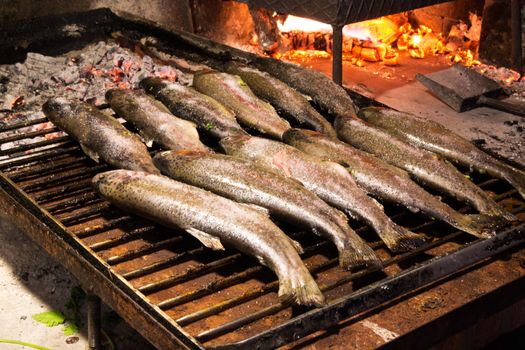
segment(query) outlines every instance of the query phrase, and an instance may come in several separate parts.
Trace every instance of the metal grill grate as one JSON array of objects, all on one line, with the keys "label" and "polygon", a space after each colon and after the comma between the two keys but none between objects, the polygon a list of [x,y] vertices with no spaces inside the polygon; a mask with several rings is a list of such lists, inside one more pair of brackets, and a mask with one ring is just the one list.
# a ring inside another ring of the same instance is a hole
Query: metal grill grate
[{"label": "metal grill grate", "polygon": [[[355,273],[344,272],[338,267],[336,250],[329,242],[289,226],[285,230],[306,248],[301,258],[315,277],[330,304],[324,309],[291,308],[278,303],[276,295],[278,283],[274,275],[251,259],[234,251],[212,252],[184,233],[166,229],[115,208],[94,193],[89,182],[95,174],[110,169],[104,164],[96,164],[85,156],[73,140],[64,135],[47,141],[30,142],[33,137],[57,131],[52,126],[35,133],[24,133],[24,128],[46,120],[38,119],[28,124],[18,125],[5,125],[0,128],[0,145],[8,141],[27,139],[28,143],[2,150],[2,154],[11,156],[0,163],[0,170],[35,202],[66,227],[68,234],[79,239],[86,250],[104,261],[115,275],[126,280],[145,301],[158,307],[157,312],[181,326],[190,335],[206,347],[218,347],[247,340],[251,344],[279,345],[294,338],[286,334],[296,322],[307,320],[306,333],[337,322],[342,316],[332,316],[332,310],[342,301],[352,300],[363,292],[378,289],[380,284],[401,281],[404,275],[425,265],[436,265],[432,258],[456,251],[460,253],[476,240],[469,235],[454,231],[441,223],[418,216],[395,207],[386,207],[391,218],[417,232],[425,232],[432,240],[424,247],[402,255],[391,255],[368,228],[353,223],[353,228],[367,240],[384,262],[384,271],[366,270]],[[494,198],[515,213],[525,212],[525,205],[514,190],[499,180],[478,176],[473,179],[484,189],[495,193]],[[371,299],[343,313],[351,314],[370,304],[375,299]],[[8,131],[17,131],[16,136],[1,137]],[[411,289],[415,287],[405,281],[403,285]]]}]

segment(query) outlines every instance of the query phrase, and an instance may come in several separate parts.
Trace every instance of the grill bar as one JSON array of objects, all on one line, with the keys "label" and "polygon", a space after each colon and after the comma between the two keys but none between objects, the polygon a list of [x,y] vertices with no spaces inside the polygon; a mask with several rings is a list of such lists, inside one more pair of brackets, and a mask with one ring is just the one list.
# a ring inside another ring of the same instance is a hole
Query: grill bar
[{"label": "grill bar", "polygon": [[[56,149],[49,150],[49,149],[44,150],[40,153],[31,154],[31,156],[25,157],[21,159],[11,160],[4,163],[0,163],[0,170],[4,170],[14,167],[24,165],[29,168],[34,162],[57,159],[71,154],[74,152],[78,152],[79,150],[78,146],[74,145],[73,147],[60,148]],[[57,145],[57,147],[63,146],[64,147],[68,145],[63,144],[61,145]]]},{"label": "grill bar", "polygon": [[[289,306],[281,304],[275,304],[259,311],[209,330],[203,332],[196,336],[196,339],[203,343],[234,330],[265,317],[276,313],[283,310]],[[441,239],[412,251],[387,260],[382,262],[385,267],[404,261],[432,248],[440,245],[464,233],[462,231],[457,231]],[[327,292],[339,286],[350,282],[356,279],[380,270],[379,268],[370,268],[346,276],[339,280],[327,285],[321,285],[320,288],[322,292]],[[333,264],[337,263],[337,259],[330,260]]]},{"label": "grill bar", "polygon": [[110,265],[114,265],[122,263],[139,257],[146,254],[163,249],[169,248],[174,245],[183,241],[185,237],[179,236],[171,238],[162,241],[153,243],[147,244],[140,248],[128,251],[128,252],[122,255],[110,257],[105,261]]},{"label": "grill bar", "polygon": [[135,219],[130,216],[123,216],[116,219],[110,220],[103,224],[90,227],[82,229],[78,229],[72,232],[75,235],[80,238],[84,238],[93,235],[112,229],[120,225],[132,222]]},{"label": "grill bar", "polygon": [[192,256],[203,253],[208,249],[204,247],[200,247],[195,249],[181,253],[171,257],[168,259],[145,266],[122,274],[123,277],[129,280],[135,279],[149,274],[169,267],[190,258]]},{"label": "grill bar", "polygon": [[[342,320],[378,306],[387,301],[391,300],[417,288],[449,275],[459,272],[465,264],[472,265],[492,257],[496,254],[516,246],[525,242],[525,223],[503,232],[497,236],[487,240],[479,240],[461,248],[452,253],[431,259],[425,263],[407,269],[394,276],[392,276],[363,288],[348,296],[339,298],[326,307],[322,315],[313,310],[251,338],[234,344],[221,345],[208,347],[215,350],[224,349],[237,349],[274,348],[305,336],[315,330],[324,329],[335,325]],[[199,341],[216,335],[224,326],[202,333],[196,337]],[[279,332],[285,328],[287,332]],[[365,274],[365,270],[359,273]]]},{"label": "grill bar", "polygon": [[[47,225],[43,238],[58,235],[58,242],[82,257],[83,264],[75,273],[83,283],[89,284],[99,276],[107,277],[107,282],[95,286],[117,309],[130,298],[136,305],[132,308],[120,308],[127,320],[160,348],[173,349],[177,343],[192,349],[204,348],[200,342],[210,342],[212,348],[272,348],[325,327],[329,327],[361,310],[368,310],[399,295],[383,292],[382,287],[402,286],[395,291],[409,291],[466,267],[473,263],[523,241],[521,226],[500,234],[489,243],[480,241],[464,233],[449,233],[452,229],[444,224],[426,220],[420,217],[408,224],[412,214],[400,209],[389,216],[416,230],[422,229],[430,237],[438,237],[410,255],[392,256],[380,242],[372,244],[388,265],[403,263],[384,273],[394,275],[386,278],[370,269],[347,275],[338,269],[333,249],[326,251],[332,243],[304,237],[306,244],[301,241],[308,253],[320,253],[307,261],[311,273],[321,272],[317,278],[323,291],[329,291],[330,304],[324,308],[307,311],[294,309],[291,317],[285,306],[270,298],[278,287],[278,279],[252,260],[235,252],[211,252],[186,235],[178,232],[173,235],[152,223],[121,211],[104,201],[98,201],[90,185],[91,176],[108,168],[98,165],[91,171],[92,163],[72,140],[51,139],[47,145],[32,139],[51,133],[55,128],[24,132],[23,128],[48,121],[43,117],[37,122],[33,121],[0,126],[0,132],[20,129],[21,136],[5,136],[3,140],[34,142],[21,148],[16,146],[8,150],[9,159],[0,161],[0,171],[9,170],[8,177],[17,184],[2,180],[2,190],[7,187],[20,197],[31,198],[23,204],[33,216]],[[155,28],[155,35],[160,35],[180,51],[189,50],[185,57],[190,57],[194,46],[199,56],[220,60],[238,59],[244,55],[212,43],[202,42],[183,33],[171,34]],[[516,195],[515,191],[507,191],[500,180],[491,179],[481,184],[485,189],[498,192],[497,200]],[[434,263],[447,260],[448,256],[433,260],[423,253],[436,246],[432,254],[448,254],[453,249],[448,246],[460,247],[455,253],[454,268]],[[242,331],[259,328],[265,315],[277,320],[273,327],[265,326],[263,333],[243,337]],[[237,331],[241,334],[231,333],[232,338],[245,339],[237,343],[221,344],[220,335]],[[356,278],[376,282],[349,293]],[[367,226],[359,229],[368,242],[376,236]],[[143,323],[148,317],[156,319],[158,326],[143,330]],[[234,285],[223,301],[214,292]],[[84,266],[97,266],[94,276],[83,276]],[[132,23],[134,33],[150,26]],[[119,20],[117,27],[122,30],[131,22]],[[475,247],[481,254],[469,255],[469,247]],[[243,291],[242,286],[252,286],[256,279],[256,288]],[[119,293],[125,296],[118,301],[111,298]],[[256,58],[245,55],[247,64]],[[155,306],[149,298],[161,300]],[[230,277],[222,278],[224,272],[231,273]],[[209,48],[217,50],[208,54]],[[66,233],[62,224],[69,228]],[[461,208],[466,213],[470,208]],[[176,321],[170,316],[176,314]]]},{"label": "grill bar", "polygon": [[130,241],[135,239],[145,234],[149,233],[153,231],[158,227],[151,225],[150,226],[142,227],[129,231],[122,235],[117,238],[101,241],[100,241],[89,246],[92,250],[96,252],[114,247]]},{"label": "grill bar", "polygon": [[[206,273],[212,272],[220,268],[231,265],[241,260],[241,254],[235,254],[235,255],[226,257],[207,264],[202,264],[198,266],[190,268],[184,273],[153,283],[142,286],[138,288],[139,291],[146,295],[171,287],[183,281],[190,279],[190,278],[199,276]],[[183,252],[179,256],[184,254],[184,257],[188,258],[196,252],[200,253],[202,250],[201,248],[197,248],[185,254]]]},{"label": "grill bar", "polygon": [[46,146],[56,144],[62,143],[71,142],[70,136],[62,136],[53,139],[40,141],[24,145],[22,145],[10,148],[4,150],[0,150],[0,156],[11,155],[15,155],[29,150]]},{"label": "grill bar", "polygon": [[24,171],[24,170],[9,174],[10,178],[14,181],[20,182],[29,180],[49,174],[55,172],[61,172],[71,170],[85,165],[85,158],[77,160],[76,158],[74,161],[69,161],[58,163],[52,162],[41,167],[36,168],[29,171]]},{"label": "grill bar", "polygon": [[0,144],[17,141],[25,139],[28,139],[53,133],[59,131],[56,127],[52,128],[44,129],[26,133],[19,133],[0,139]]},{"label": "grill bar", "polygon": [[70,196],[74,196],[82,194],[92,190],[91,184],[89,180],[85,180],[85,181],[72,184],[66,185],[56,190],[43,193],[35,196],[35,200],[41,204],[44,204],[48,202],[62,199]]},{"label": "grill bar", "polygon": [[0,132],[4,132],[31,126],[44,123],[48,121],[46,117],[40,117],[42,118],[38,118],[27,121],[16,122],[2,125],[0,123]]}]

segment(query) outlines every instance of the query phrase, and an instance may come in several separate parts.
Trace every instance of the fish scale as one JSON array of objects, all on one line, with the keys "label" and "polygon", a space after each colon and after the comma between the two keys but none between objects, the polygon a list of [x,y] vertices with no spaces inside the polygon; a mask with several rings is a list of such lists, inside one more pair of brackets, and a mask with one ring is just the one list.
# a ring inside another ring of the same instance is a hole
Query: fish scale
[{"label": "fish scale", "polygon": [[414,115],[385,108],[370,107],[360,110],[359,117],[372,124],[383,129],[389,133],[413,145],[441,155],[449,160],[478,171],[482,173],[486,172],[490,175],[504,180],[516,188],[520,195],[525,199],[525,173],[511,166],[500,161],[479,149],[467,140],[449,130],[440,124]]},{"label": "fish scale", "polygon": [[298,182],[262,168],[253,162],[225,155],[215,154],[206,154],[195,152],[182,152],[168,151],[157,154],[154,158],[154,162],[163,173],[170,177],[214,192],[242,203],[247,203],[266,208],[273,215],[283,220],[299,225],[308,227],[329,239],[335,244],[339,252],[340,265],[346,269],[354,269],[365,266],[382,264],[372,250],[350,227],[347,222],[347,218],[343,213],[328,205]]},{"label": "fish scale", "polygon": [[[305,153],[289,145],[266,139],[253,137],[242,141],[229,138],[221,140],[221,145],[228,154],[249,159],[269,170],[277,171],[284,176],[297,180],[327,203],[344,211],[354,218],[361,220],[369,224],[378,234],[390,250],[397,252],[406,251],[416,248],[425,242],[424,237],[413,233],[394,223],[383,211],[381,205],[367,195],[357,184],[344,167],[340,165]],[[283,134],[285,142],[288,133],[295,129],[291,129]]]},{"label": "fish scale", "polygon": [[356,117],[338,116],[334,122],[339,138],[347,143],[364,151],[373,154],[384,161],[405,170],[420,182],[450,195],[471,205],[483,214],[500,217],[510,221],[515,220],[514,216],[495,203],[490,196],[469,180],[459,171],[439,156],[426,150],[417,148]]},{"label": "fish scale", "polygon": [[170,228],[182,228],[211,249],[224,249],[223,245],[235,248],[256,258],[275,272],[279,279],[279,297],[282,303],[294,302],[298,304],[320,306],[324,304],[324,298],[319,288],[300,258],[292,241],[262,212],[193,186],[172,180],[167,177],[140,172],[123,170],[115,170],[96,175],[93,179],[93,184],[96,191],[113,204],[123,209],[152,220]]},{"label": "fish scale", "polygon": [[284,134],[286,142],[307,153],[313,155],[342,164],[346,168],[359,185],[369,193],[389,202],[399,203],[413,211],[420,211],[430,216],[441,220],[461,230],[478,237],[485,238],[491,236],[493,232],[501,223],[497,218],[483,215],[464,215],[454,210],[411,180],[407,172],[386,163],[374,156],[351,146],[338,140],[330,139],[317,132],[306,130],[293,129]]}]

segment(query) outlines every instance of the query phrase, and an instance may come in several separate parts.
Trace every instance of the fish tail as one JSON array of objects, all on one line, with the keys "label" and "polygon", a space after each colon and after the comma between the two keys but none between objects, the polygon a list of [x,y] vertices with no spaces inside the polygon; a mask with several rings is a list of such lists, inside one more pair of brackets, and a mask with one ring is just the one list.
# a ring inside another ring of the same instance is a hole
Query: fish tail
[{"label": "fish tail", "polygon": [[351,271],[366,267],[370,267],[372,266],[380,268],[383,266],[381,261],[370,247],[360,240],[359,242],[347,244],[345,247],[339,250],[339,263],[342,268],[346,270],[351,270]]},{"label": "fish tail", "polygon": [[508,222],[512,222],[517,220],[517,217],[496,203],[494,202],[495,203],[486,210],[479,211],[483,214],[490,216],[494,216],[502,219],[507,221]]},{"label": "fish tail", "polygon": [[494,236],[497,229],[502,227],[508,224],[507,220],[500,217],[493,216],[481,214],[473,214],[471,215],[464,215],[460,218],[456,219],[457,223],[456,227],[464,231],[477,237],[486,239]]},{"label": "fish tail", "polygon": [[525,173],[524,173],[520,171],[514,171],[510,172],[510,171],[505,173],[504,177],[507,182],[508,182],[517,190],[521,197],[525,199]]},{"label": "fish tail", "polygon": [[425,236],[412,232],[394,223],[392,223],[380,231],[377,232],[381,238],[386,245],[392,252],[397,253],[409,251],[417,248],[423,245],[427,240]]},{"label": "fish tail", "polygon": [[299,271],[295,270],[285,275],[280,281],[278,295],[280,302],[284,304],[289,304],[293,303],[308,306],[317,306],[319,307],[325,305],[325,299],[317,284],[309,272],[304,266]]},{"label": "fish tail", "polygon": [[482,190],[478,188],[480,196],[476,200],[472,201],[473,206],[482,214],[490,216],[494,216],[505,220],[508,222],[516,221],[517,220],[516,216],[511,213],[494,201],[487,193]]}]

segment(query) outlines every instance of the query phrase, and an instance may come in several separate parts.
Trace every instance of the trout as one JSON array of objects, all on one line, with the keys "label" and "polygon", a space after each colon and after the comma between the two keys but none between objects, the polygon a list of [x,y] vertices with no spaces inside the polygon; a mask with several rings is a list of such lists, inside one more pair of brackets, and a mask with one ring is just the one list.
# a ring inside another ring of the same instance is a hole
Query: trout
[{"label": "trout", "polygon": [[121,117],[134,125],[148,146],[155,142],[165,149],[189,149],[193,150],[211,152],[209,148],[200,142],[199,135],[197,131],[195,123],[185,120],[176,117],[161,103],[140,90],[135,91],[127,89],[112,89],[107,91],[105,97],[112,109]]},{"label": "trout", "polygon": [[251,204],[263,207],[269,210],[272,215],[286,221],[303,226],[307,226],[333,242],[339,251],[340,266],[348,270],[370,265],[379,266],[380,262],[371,248],[349,227],[346,216],[341,212],[329,206],[314,194],[297,182],[260,167],[254,163],[246,160],[235,158],[227,155],[169,151],[160,153],[155,156],[154,161],[164,174],[174,179],[206,189],[239,202]]},{"label": "trout", "polygon": [[462,201],[469,203],[482,214],[501,217],[509,221],[515,220],[514,216],[501,207],[485,192],[473,183],[454,167],[439,156],[426,150],[417,148],[362,120],[352,117],[337,116],[334,124],[340,139],[364,151],[375,155],[382,160],[407,171],[420,182],[450,195]]},{"label": "trout", "polygon": [[324,304],[324,296],[298,255],[298,243],[294,242],[279,229],[262,211],[235,202],[202,189],[175,181],[166,177],[140,172],[121,170],[115,170],[96,175],[92,181],[97,192],[114,205],[135,214],[152,220],[170,228],[180,228],[196,238],[206,246],[212,249],[222,249],[226,246],[233,247],[246,254],[256,257],[263,265],[267,266],[275,272],[279,280],[278,296],[283,303],[294,302],[298,304],[320,306]]},{"label": "trout", "polygon": [[372,124],[383,129],[389,133],[413,145],[441,155],[451,161],[492,176],[505,180],[510,184],[525,198],[525,172],[519,170],[498,160],[479,149],[467,140],[458,135],[436,122],[418,117],[414,115],[384,108],[364,108],[358,113],[359,117]]},{"label": "trout", "polygon": [[259,57],[252,64],[287,84],[298,91],[312,98],[313,102],[325,111],[334,116],[342,115],[349,116],[355,116],[357,109],[352,100],[345,90],[324,74],[311,69],[306,69],[294,64],[283,62],[275,59]]},{"label": "trout", "polygon": [[291,127],[288,122],[280,117],[272,106],[256,97],[244,81],[239,76],[213,71],[202,71],[195,74],[193,80],[193,87],[199,91],[215,99],[232,110],[235,114],[239,123],[276,139],[281,139],[283,133]]},{"label": "trout", "polygon": [[336,162],[344,166],[360,186],[369,193],[387,202],[399,203],[413,212],[420,212],[443,221],[460,230],[481,238],[486,238],[492,235],[497,224],[493,217],[482,215],[465,215],[456,211],[422,188],[411,179],[407,172],[384,162],[372,155],[357,149],[340,141],[327,138],[320,133],[306,130],[292,129],[285,133],[284,138],[287,143],[309,154],[318,156],[324,159]]},{"label": "trout", "polygon": [[42,108],[44,113],[51,122],[69,135],[79,143],[83,151],[92,159],[98,163],[100,159],[117,168],[142,171],[159,174],[158,170],[154,165],[145,145],[141,141],[139,137],[125,128],[117,119],[100,111],[97,107],[81,102],[70,102],[63,98],[51,98],[45,102]]},{"label": "trout", "polygon": [[302,127],[307,127],[318,131],[330,137],[337,137],[335,130],[329,122],[311,106],[309,102],[303,95],[280,80],[265,72],[236,63],[230,62],[225,68],[228,73],[238,75],[248,85],[255,95],[273,105],[279,113],[287,118],[296,122]]},{"label": "trout", "polygon": [[376,201],[368,196],[357,184],[345,168],[338,164],[330,161],[325,161],[319,158],[305,153],[291,146],[275,141],[254,137],[244,140],[229,138],[221,139],[221,145],[228,154],[252,160],[267,169],[278,172],[282,175],[297,180],[327,203],[344,211],[355,219],[364,221],[374,229],[392,252],[401,252],[410,250],[422,245],[425,241],[424,237],[411,232],[391,221],[383,211],[381,205]]},{"label": "trout", "polygon": [[156,99],[160,100],[172,113],[182,118],[196,123],[199,128],[205,132],[217,138],[222,138],[230,135],[241,134],[247,134],[236,121],[235,116],[232,111],[213,99],[201,93],[190,87],[157,78],[144,78],[139,85],[148,93],[153,95]]}]

